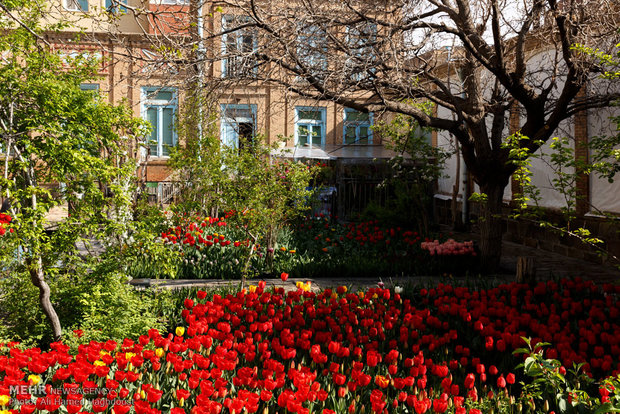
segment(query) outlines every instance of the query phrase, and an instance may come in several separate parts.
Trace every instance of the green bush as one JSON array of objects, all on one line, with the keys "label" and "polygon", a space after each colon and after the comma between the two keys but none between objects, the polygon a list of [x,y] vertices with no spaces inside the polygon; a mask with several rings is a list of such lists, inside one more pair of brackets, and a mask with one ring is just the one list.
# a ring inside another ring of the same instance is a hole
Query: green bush
[{"label": "green bush", "polygon": [[[127,283],[127,277],[117,272],[57,274],[49,280],[52,300],[64,329],[63,338],[70,343],[97,340],[135,338],[149,329],[161,327],[161,319],[156,312],[158,299],[152,291],[137,291]],[[26,275],[14,273],[0,280],[0,321],[0,338],[44,346],[52,342],[52,332],[38,302],[38,290],[32,284]],[[73,330],[80,330],[81,338],[74,334]]]}]

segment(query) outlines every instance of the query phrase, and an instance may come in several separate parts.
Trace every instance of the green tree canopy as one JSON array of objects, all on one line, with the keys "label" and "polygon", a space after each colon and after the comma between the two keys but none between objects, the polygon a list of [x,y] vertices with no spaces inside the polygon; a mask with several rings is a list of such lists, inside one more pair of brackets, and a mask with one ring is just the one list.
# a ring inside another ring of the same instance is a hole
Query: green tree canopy
[{"label": "green tree canopy", "polygon": [[[5,245],[0,254],[9,271],[24,272],[40,290],[41,305],[52,325],[55,338],[61,337],[61,327],[50,300],[49,288],[45,279],[48,275],[82,266],[89,258],[80,255],[76,245],[118,230],[123,222],[123,207],[128,201],[126,187],[137,166],[126,156],[126,142],[132,137],[143,136],[146,132],[143,122],[134,118],[126,106],[109,104],[97,93],[82,90],[79,85],[96,80],[100,61],[97,57],[89,54],[70,55],[65,51],[52,49],[43,36],[46,32],[62,30],[63,22],[48,26],[41,24],[47,4],[33,0],[21,0],[0,5],[0,57],[0,143],[3,163],[0,193],[3,198],[9,200],[12,230],[0,241]],[[67,203],[71,207],[69,217],[51,231],[46,218],[51,209]]]}]

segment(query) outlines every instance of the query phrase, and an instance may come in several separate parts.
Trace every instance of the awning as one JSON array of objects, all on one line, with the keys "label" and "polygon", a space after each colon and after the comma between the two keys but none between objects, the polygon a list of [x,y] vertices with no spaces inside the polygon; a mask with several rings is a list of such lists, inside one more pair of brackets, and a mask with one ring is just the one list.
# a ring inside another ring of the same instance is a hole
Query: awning
[{"label": "awning", "polygon": [[[359,160],[390,159],[401,154],[395,152],[380,145],[350,145],[346,146],[326,146],[321,148],[297,147],[285,147],[274,151],[271,155],[288,158],[301,159],[313,159],[334,160],[338,159],[343,160]],[[407,154],[404,154],[405,158],[409,158]]]}]

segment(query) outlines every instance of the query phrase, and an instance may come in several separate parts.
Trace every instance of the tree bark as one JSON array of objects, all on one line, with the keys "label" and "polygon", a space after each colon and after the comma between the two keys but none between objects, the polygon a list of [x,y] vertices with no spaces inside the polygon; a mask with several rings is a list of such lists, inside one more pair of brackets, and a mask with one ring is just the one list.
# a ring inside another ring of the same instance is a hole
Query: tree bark
[{"label": "tree bark", "polygon": [[484,273],[493,273],[498,271],[499,267],[502,249],[502,238],[504,230],[503,226],[502,207],[502,202],[505,185],[500,181],[494,181],[481,187],[482,193],[486,194],[487,198],[486,202],[483,206],[482,216],[480,222],[480,240],[481,268]]},{"label": "tree bark", "polygon": [[42,262],[41,258],[28,261],[28,269],[32,283],[39,289],[39,300],[43,311],[49,320],[55,341],[60,341],[62,334],[62,328],[57,314],[50,300],[50,290],[49,286],[46,282],[44,276]]}]

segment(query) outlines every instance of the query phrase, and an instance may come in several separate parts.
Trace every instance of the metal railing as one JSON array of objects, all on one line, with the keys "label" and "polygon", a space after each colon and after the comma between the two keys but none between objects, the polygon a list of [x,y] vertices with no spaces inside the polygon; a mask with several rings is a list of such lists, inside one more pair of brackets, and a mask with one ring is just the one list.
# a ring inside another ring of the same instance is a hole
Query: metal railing
[{"label": "metal railing", "polygon": [[157,185],[156,186],[147,184],[146,189],[148,196],[148,201],[151,203],[155,203],[159,205],[167,205],[175,201],[181,189],[181,185],[179,182],[169,181],[161,181],[163,182],[152,183]]}]

